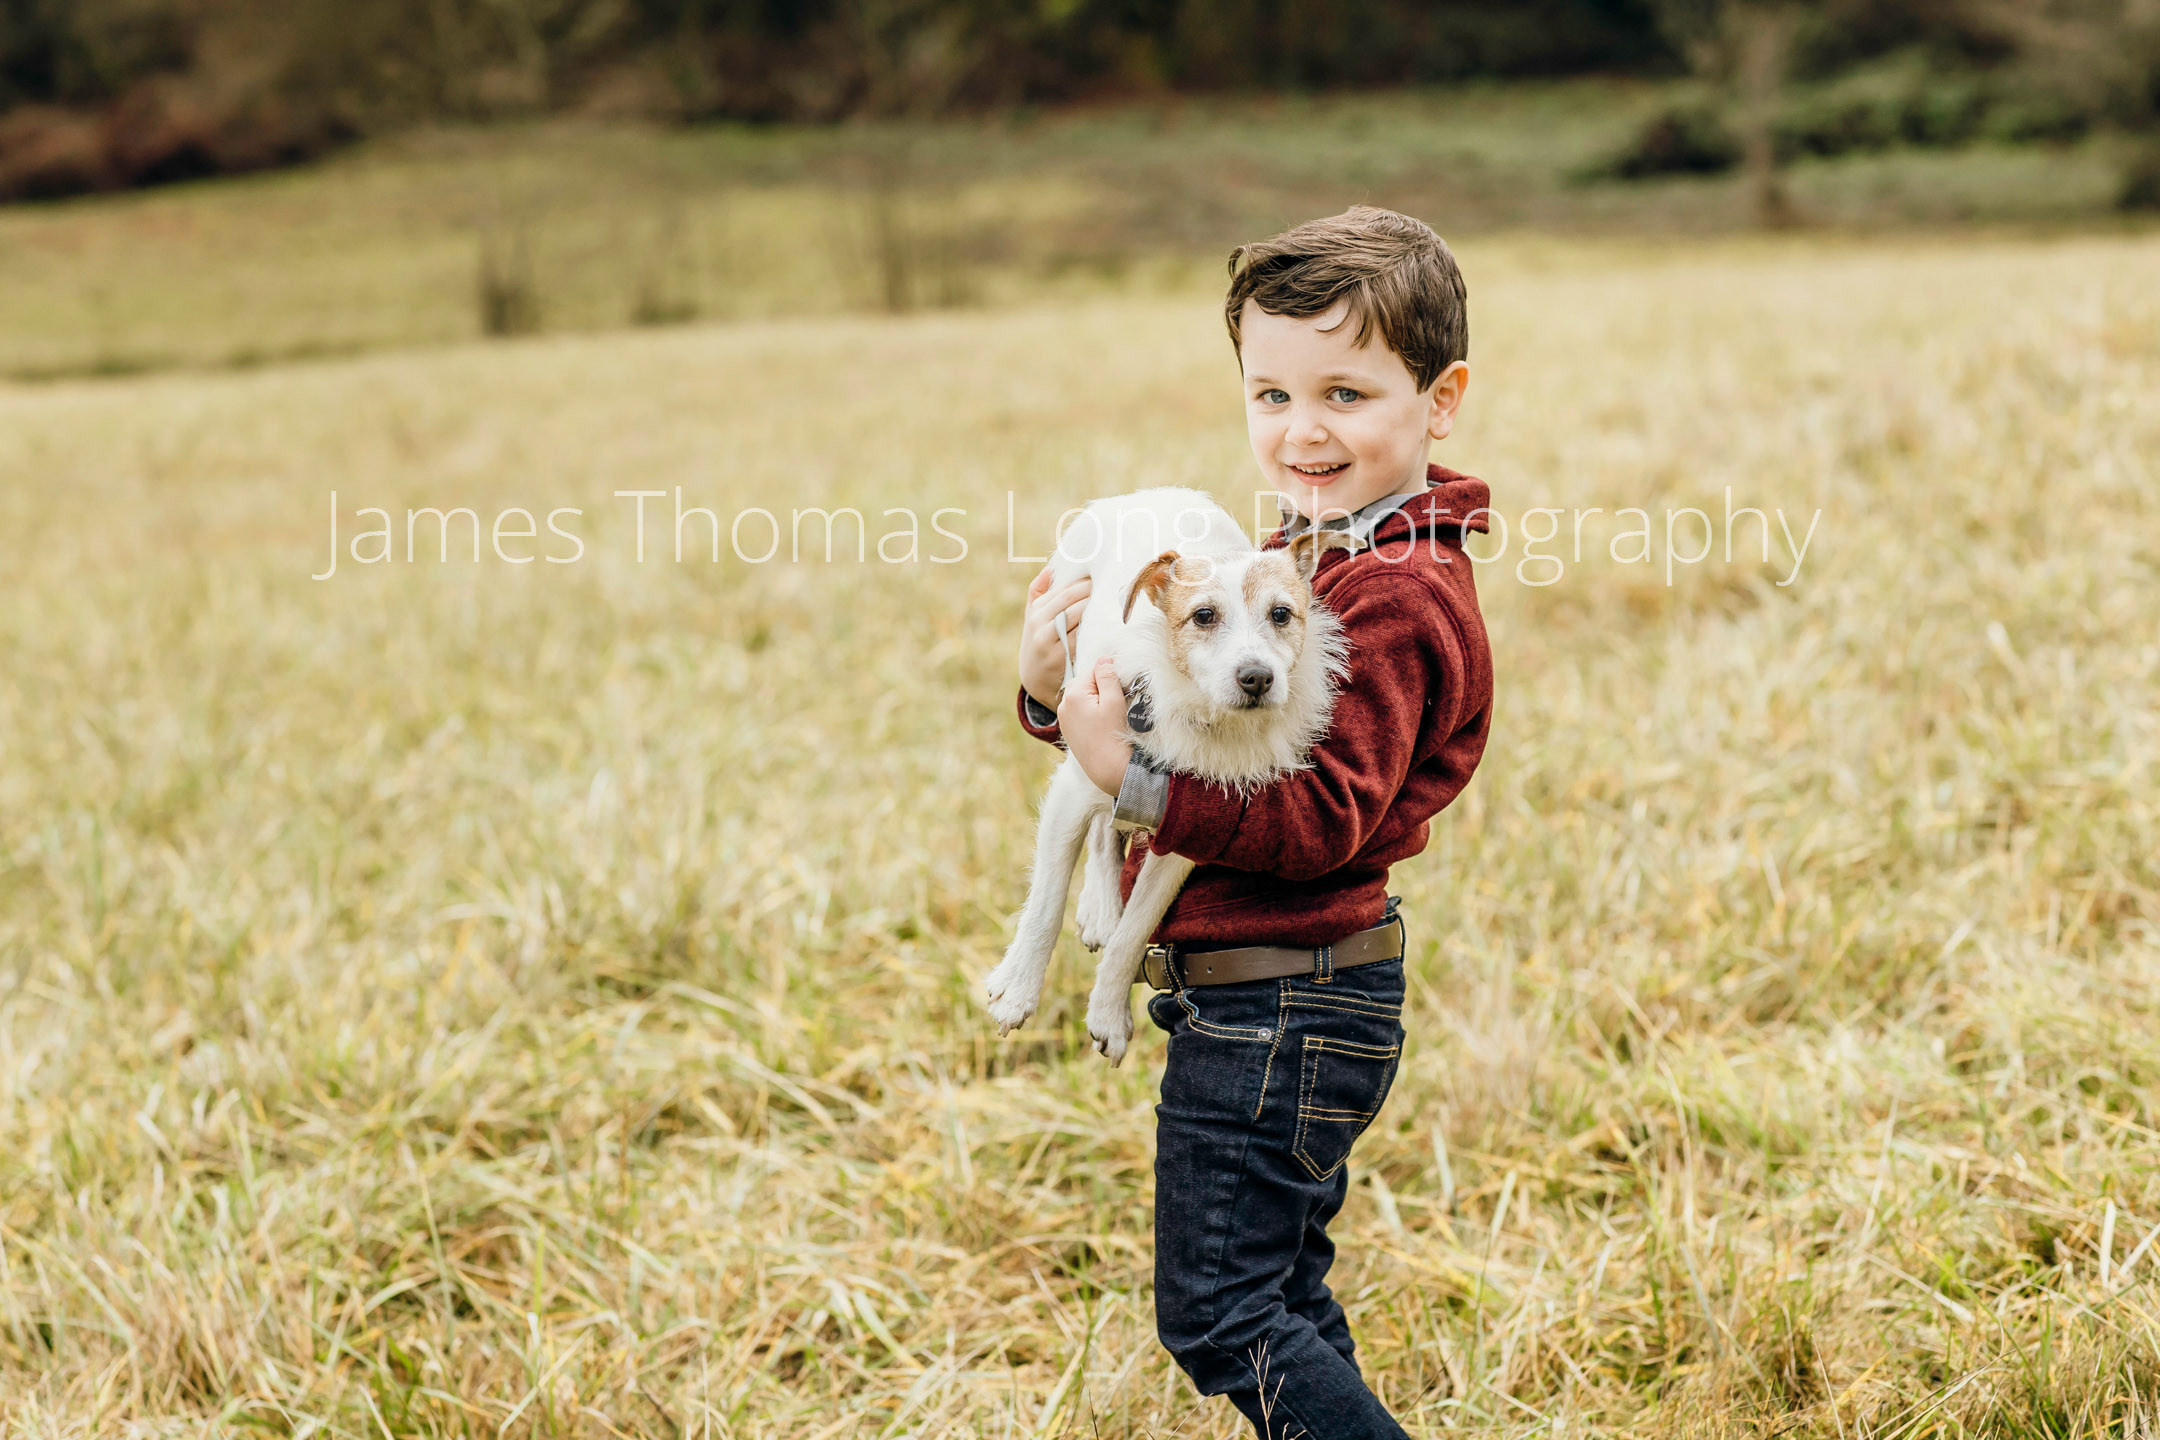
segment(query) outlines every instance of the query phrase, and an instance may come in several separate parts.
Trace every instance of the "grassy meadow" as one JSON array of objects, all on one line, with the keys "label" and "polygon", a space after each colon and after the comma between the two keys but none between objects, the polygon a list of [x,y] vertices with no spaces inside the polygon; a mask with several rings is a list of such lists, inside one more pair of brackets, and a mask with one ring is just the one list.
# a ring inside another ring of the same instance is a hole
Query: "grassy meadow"
[{"label": "grassy meadow", "polygon": [[[138,194],[0,209],[0,377],[26,380],[262,365],[472,339],[485,325],[481,275],[511,304],[498,320],[510,328],[573,331],[800,314],[1001,304],[1113,291],[1176,290],[1216,273],[1229,246],[1360,199],[1445,219],[1448,234],[1713,235],[1751,224],[1741,185],[1733,175],[1588,184],[1582,173],[1626,144],[1646,118],[1695,94],[1686,83],[1592,79],[1363,94],[1204,99],[1012,114],[990,120],[813,128],[724,125],[661,131],[596,120],[407,132],[374,140],[307,168]],[[2073,145],[1991,144],[1801,160],[1790,169],[1794,199],[1809,223],[1849,230],[2110,225],[2120,166],[2117,142],[2097,137]]]},{"label": "grassy meadow", "polygon": [[[1159,1033],[1111,1071],[1086,1043],[1083,954],[1069,937],[1034,1028],[999,1043],[977,997],[1023,895],[1033,799],[1053,758],[1013,724],[1010,652],[1029,555],[1068,503],[1143,483],[1198,483],[1251,512],[1233,369],[1208,285],[1167,272],[1158,283],[898,317],[831,314],[473,343],[253,369],[0,386],[0,1434],[62,1436],[1232,1437],[1228,1404],[1196,1399],[1151,1337],[1150,1152]],[[1906,1437],[2152,1435],[2160,1362],[2160,239],[1607,240],[1466,242],[1476,384],[1446,461],[1490,479],[1514,548],[1480,573],[1500,670],[1494,741],[1478,778],[1395,882],[1412,916],[1407,1054],[1392,1099],[1357,1153],[1336,1278],[1376,1385],[1414,1434]],[[399,559],[323,570],[333,489],[350,539],[356,507],[578,508],[576,563]],[[668,534],[674,491],[720,515],[840,504],[922,517],[916,562],[675,560]],[[1610,559],[1620,506],[1721,509],[1732,501],[1822,518],[1795,580],[1785,550],[1677,569]],[[1522,511],[1603,506],[1562,581],[1520,583]],[[639,564],[623,489],[662,490]],[[190,344],[254,343],[246,315]],[[188,197],[118,201],[123,218]]]}]

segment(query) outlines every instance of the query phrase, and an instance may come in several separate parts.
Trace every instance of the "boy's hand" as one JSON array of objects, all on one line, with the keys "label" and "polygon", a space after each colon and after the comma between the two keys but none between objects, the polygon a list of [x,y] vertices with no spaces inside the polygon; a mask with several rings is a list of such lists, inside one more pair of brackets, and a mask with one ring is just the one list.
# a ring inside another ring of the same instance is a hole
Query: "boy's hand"
[{"label": "boy's hand", "polygon": [[1084,772],[1097,787],[1113,797],[1119,792],[1133,747],[1124,737],[1127,717],[1127,701],[1110,658],[1099,659],[1093,672],[1077,676],[1057,708],[1060,732],[1070,754],[1080,762]]},{"label": "boy's hand", "polygon": [[1046,563],[1029,587],[1017,665],[1022,686],[1039,703],[1048,709],[1057,709],[1064,686],[1066,651],[1056,629],[1056,617],[1062,610],[1066,615],[1069,634],[1076,634],[1091,588],[1091,580],[1085,576],[1051,595],[1052,567]]}]

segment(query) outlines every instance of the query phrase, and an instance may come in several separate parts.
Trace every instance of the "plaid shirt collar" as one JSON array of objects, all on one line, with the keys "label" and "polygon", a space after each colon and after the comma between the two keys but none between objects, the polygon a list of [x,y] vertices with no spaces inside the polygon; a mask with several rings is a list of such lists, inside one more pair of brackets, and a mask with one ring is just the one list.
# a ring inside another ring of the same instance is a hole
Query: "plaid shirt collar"
[{"label": "plaid shirt collar", "polygon": [[[1320,528],[1346,532],[1355,543],[1354,550],[1370,548],[1374,531],[1388,517],[1425,493],[1424,489],[1384,496],[1351,513],[1330,516],[1320,522]],[[1283,516],[1281,535],[1286,544],[1309,527],[1312,523],[1284,500],[1279,500]]]}]

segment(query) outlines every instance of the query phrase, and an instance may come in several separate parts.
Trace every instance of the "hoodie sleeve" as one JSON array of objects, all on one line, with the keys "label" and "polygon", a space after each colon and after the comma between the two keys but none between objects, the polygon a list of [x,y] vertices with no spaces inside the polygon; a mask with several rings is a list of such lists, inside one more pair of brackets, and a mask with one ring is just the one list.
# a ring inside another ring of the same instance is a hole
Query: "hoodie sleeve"
[{"label": "hoodie sleeve", "polygon": [[1451,735],[1463,717],[1465,649],[1453,616],[1428,582],[1414,573],[1382,572],[1337,586],[1328,599],[1351,641],[1350,675],[1335,701],[1328,732],[1313,751],[1310,767],[1240,797],[1235,790],[1188,775],[1171,775],[1167,803],[1151,847],[1196,861],[1305,881],[1326,874],[1355,857],[1391,806],[1413,764],[1421,734]]}]

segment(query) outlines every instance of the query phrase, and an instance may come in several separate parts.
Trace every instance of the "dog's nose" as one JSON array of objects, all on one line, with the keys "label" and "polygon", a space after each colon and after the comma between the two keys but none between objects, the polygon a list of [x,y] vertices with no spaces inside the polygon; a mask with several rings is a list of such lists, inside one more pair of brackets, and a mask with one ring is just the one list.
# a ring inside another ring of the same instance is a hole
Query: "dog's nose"
[{"label": "dog's nose", "polygon": [[1237,680],[1241,690],[1249,697],[1256,699],[1264,695],[1273,686],[1274,672],[1267,666],[1256,664],[1248,664],[1240,667],[1237,673]]}]

